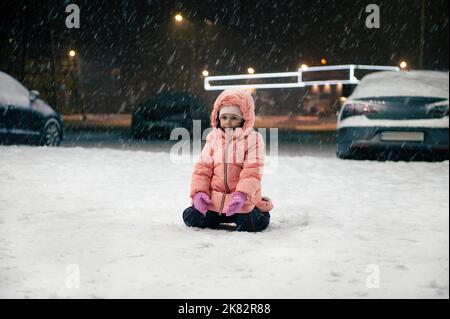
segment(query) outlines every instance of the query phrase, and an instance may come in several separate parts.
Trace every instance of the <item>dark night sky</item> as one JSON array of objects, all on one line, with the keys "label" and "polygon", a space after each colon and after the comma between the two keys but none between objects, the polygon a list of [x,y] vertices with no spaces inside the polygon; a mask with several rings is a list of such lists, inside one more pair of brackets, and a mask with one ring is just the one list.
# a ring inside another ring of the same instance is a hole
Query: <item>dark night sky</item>
[{"label": "dark night sky", "polygon": [[[158,32],[158,24],[164,26],[172,13],[179,11],[185,13],[197,26],[201,26],[205,18],[212,21],[223,30],[227,30],[232,38],[238,39],[238,43],[230,45],[229,49],[236,52],[237,56],[248,56],[248,60],[258,64],[258,68],[281,70],[295,68],[301,59],[311,64],[317,64],[321,56],[327,56],[329,63],[360,63],[397,64],[402,57],[408,59],[412,65],[416,64],[419,48],[420,20],[420,0],[386,1],[377,1],[381,9],[381,29],[371,29],[365,28],[365,7],[375,1],[301,1],[297,0],[289,1],[193,1],[177,2],[151,0],[138,2],[133,6],[121,6],[119,0],[114,7],[114,1],[106,1],[109,7],[103,14],[104,20],[99,28],[99,17],[92,19],[93,24],[91,30],[100,30],[102,34],[110,34],[110,41],[128,23],[125,18],[136,10],[136,24],[140,31],[136,32],[132,25],[129,30],[131,35],[150,32]],[[434,0],[427,5],[426,59],[428,68],[448,68],[448,1]],[[89,1],[96,16],[107,6],[101,6],[101,1]],[[148,27],[143,27],[146,19],[148,23]],[[196,49],[200,49],[201,45],[194,45]],[[115,8],[116,14],[109,14]],[[210,42],[203,46],[211,46]]]},{"label": "dark night sky", "polygon": [[[239,47],[228,47],[237,54],[246,56],[262,68],[281,70],[294,68],[301,59],[315,65],[322,55],[327,57],[330,64],[341,63],[364,63],[395,64],[401,58],[407,58],[413,66],[418,55],[420,27],[420,0],[350,1],[311,0],[273,1],[218,1],[214,0],[188,1],[139,0],[135,1],[104,0],[98,1],[48,1],[47,7],[44,1],[3,1],[1,7],[2,16],[1,43],[3,48],[11,37],[19,40],[23,26],[19,18],[23,4],[28,2],[27,18],[36,35],[32,41],[45,41],[44,30],[47,18],[46,11],[48,7],[53,17],[52,26],[55,33],[63,36],[66,42],[74,41],[79,46],[93,46],[99,49],[112,47],[117,51],[125,50],[129,55],[138,54],[140,47],[157,43],[162,34],[167,32],[167,26],[173,13],[182,12],[200,28],[205,28],[204,19],[208,19],[216,24],[216,28],[226,31],[230,36],[239,40]],[[426,22],[426,67],[448,69],[448,0],[443,0],[427,1]],[[81,11],[81,30],[64,30],[64,2],[79,4]],[[367,29],[364,24],[366,16],[365,7],[371,3],[378,3],[381,9],[381,29]],[[196,43],[196,48],[212,43]]]},{"label": "dark night sky", "polygon": [[[64,58],[69,47],[76,48],[83,63],[85,76],[98,77],[114,68],[120,68],[124,80],[136,83],[148,82],[147,91],[158,90],[162,83],[181,81],[188,82],[186,71],[190,66],[198,70],[206,67],[212,74],[228,74],[243,73],[250,64],[259,72],[288,71],[296,70],[299,64],[319,65],[321,57],[326,57],[330,65],[346,63],[396,65],[404,58],[412,68],[418,67],[420,31],[420,0],[284,0],[275,1],[267,0],[225,1],[211,0],[189,1],[137,0],[124,1],[116,0],[91,0],[73,1],[55,0],[39,1],[17,0],[2,0],[0,7],[0,69],[17,76],[20,72],[24,43],[28,43],[27,56],[46,59],[50,51],[49,29],[53,36],[53,53],[56,58]],[[424,69],[448,70],[448,0],[426,1],[425,48]],[[64,27],[65,14],[64,9],[67,3],[79,4],[81,11],[81,28],[69,30]],[[369,29],[365,28],[366,6],[372,3],[379,4],[381,11],[381,29]],[[191,23],[182,27],[174,26],[173,15],[178,12],[184,14]],[[206,19],[214,24],[206,25]]]}]

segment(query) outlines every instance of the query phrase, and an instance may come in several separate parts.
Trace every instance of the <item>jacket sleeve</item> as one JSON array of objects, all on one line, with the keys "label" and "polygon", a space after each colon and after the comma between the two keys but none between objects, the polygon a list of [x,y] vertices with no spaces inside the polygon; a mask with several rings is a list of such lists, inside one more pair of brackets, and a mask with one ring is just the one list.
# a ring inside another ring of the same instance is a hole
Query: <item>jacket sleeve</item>
[{"label": "jacket sleeve", "polygon": [[194,195],[198,192],[203,192],[211,196],[210,191],[210,186],[214,168],[213,154],[212,145],[211,141],[213,132],[210,132],[206,138],[206,142],[202,151],[199,159],[195,165],[194,170],[192,175],[191,184],[190,196],[193,200]]},{"label": "jacket sleeve", "polygon": [[264,142],[261,134],[256,132],[248,137],[248,149],[245,153],[243,168],[240,173],[239,180],[238,185],[237,183],[236,191],[243,192],[248,196],[248,200],[252,201],[258,190],[261,189],[261,181],[263,173],[264,159]]}]

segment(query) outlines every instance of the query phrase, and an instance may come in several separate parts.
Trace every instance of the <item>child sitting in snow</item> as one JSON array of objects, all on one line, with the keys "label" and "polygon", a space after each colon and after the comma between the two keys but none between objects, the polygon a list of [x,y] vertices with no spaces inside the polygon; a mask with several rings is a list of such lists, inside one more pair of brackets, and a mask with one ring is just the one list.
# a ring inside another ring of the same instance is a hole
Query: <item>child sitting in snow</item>
[{"label": "child sitting in snow", "polygon": [[192,178],[190,195],[193,206],[187,208],[183,213],[183,219],[187,226],[215,228],[221,223],[236,223],[236,231],[244,231],[255,232],[263,230],[268,226],[270,219],[269,211],[274,207],[268,198],[262,197],[261,190],[262,169],[264,162],[264,142],[260,133],[253,130],[255,118],[255,108],[252,96],[248,91],[240,90],[225,90],[216,99],[211,115],[211,125],[213,129],[207,136],[205,145],[198,161],[195,166]]}]

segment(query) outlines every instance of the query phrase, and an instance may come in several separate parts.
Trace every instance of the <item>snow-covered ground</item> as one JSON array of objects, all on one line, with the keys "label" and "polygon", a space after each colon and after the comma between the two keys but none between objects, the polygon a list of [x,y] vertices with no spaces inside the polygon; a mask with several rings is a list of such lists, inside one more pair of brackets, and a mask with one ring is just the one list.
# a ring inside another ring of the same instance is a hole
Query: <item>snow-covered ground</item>
[{"label": "snow-covered ground", "polygon": [[1,146],[0,151],[0,297],[5,298],[114,298],[319,298],[449,298],[449,162],[425,163],[350,161],[319,157],[279,157],[279,167],[264,174],[263,194],[272,198],[275,206],[269,228],[261,233],[237,233],[224,230],[203,230],[186,227],[181,218],[182,210],[189,205],[188,194],[193,163],[173,163],[166,152],[125,151],[108,149],[9,147]]}]

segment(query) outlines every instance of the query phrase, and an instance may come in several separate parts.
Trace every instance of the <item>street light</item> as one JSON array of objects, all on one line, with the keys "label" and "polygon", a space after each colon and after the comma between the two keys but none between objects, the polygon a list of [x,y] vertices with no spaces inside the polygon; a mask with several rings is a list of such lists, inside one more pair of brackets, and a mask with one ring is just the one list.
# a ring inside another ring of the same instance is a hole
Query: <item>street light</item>
[{"label": "street light", "polygon": [[[187,50],[190,52],[188,54],[184,54],[189,60],[189,67],[190,89],[193,93],[195,90],[195,84],[197,79],[197,75],[196,75],[198,71],[196,67],[197,63],[197,56],[196,51],[192,48],[196,48],[197,38],[197,28],[195,24],[187,18],[184,17],[179,13],[174,16],[175,24],[175,29],[179,29],[178,37],[181,36],[183,44],[182,50]],[[187,33],[190,28],[191,32]],[[190,44],[188,43],[191,39]]]},{"label": "street light", "polygon": [[322,66],[323,65],[327,64],[327,60],[324,58],[322,58],[320,62],[321,62]]},{"label": "street light", "polygon": [[302,68],[300,69],[304,71],[308,69],[308,65],[304,64],[302,64],[300,68]]},{"label": "street light", "polygon": [[209,72],[207,70],[203,70],[202,75],[205,77],[209,76]]},{"label": "street light", "polygon": [[69,71],[73,74],[74,78],[73,88],[72,89],[74,93],[75,99],[75,103],[79,104],[81,109],[80,108],[81,114],[81,119],[86,121],[84,93],[82,75],[81,58],[74,49],[70,49],[67,53],[69,57]]},{"label": "street light", "polygon": [[182,22],[183,20],[183,16],[180,14],[176,14],[174,18],[176,22]]},{"label": "street light", "polygon": [[247,70],[249,74],[254,74],[255,72],[254,68],[250,67],[247,69]]},{"label": "street light", "polygon": [[407,67],[407,63],[405,61],[401,61],[400,66],[401,69],[405,69]]}]

